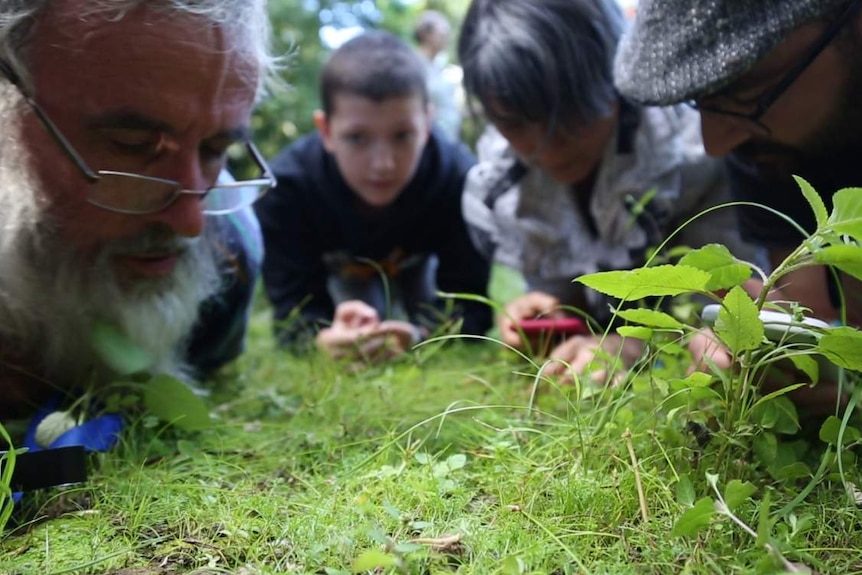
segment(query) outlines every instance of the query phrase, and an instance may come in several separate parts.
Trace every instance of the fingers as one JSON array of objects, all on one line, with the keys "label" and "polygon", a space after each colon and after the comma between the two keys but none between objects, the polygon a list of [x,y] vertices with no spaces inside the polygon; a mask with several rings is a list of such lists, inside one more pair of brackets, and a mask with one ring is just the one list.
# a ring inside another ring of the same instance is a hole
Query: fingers
[{"label": "fingers", "polygon": [[632,364],[639,356],[643,345],[637,340],[622,337],[616,334],[608,334],[604,336],[576,336],[569,338],[552,350],[549,355],[554,361],[548,363],[543,369],[542,374],[556,377],[560,383],[571,383],[576,375],[588,374],[592,380],[602,383],[619,383],[624,378],[624,370]]},{"label": "fingers", "polygon": [[339,327],[353,329],[360,329],[369,327],[378,324],[380,320],[376,310],[372,307],[364,302],[359,300],[349,300],[339,304],[336,309],[333,321],[333,327]]},{"label": "fingers", "polygon": [[692,356],[692,364],[688,371],[689,374],[696,371],[711,372],[710,362],[717,368],[722,370],[731,368],[732,362],[732,358],[730,352],[723,345],[711,329],[704,328],[693,335],[688,344],[688,348]]},{"label": "fingers", "polygon": [[321,330],[316,337],[316,343],[319,349],[333,359],[340,360],[345,359],[366,364],[375,364],[395,358],[410,349],[419,339],[419,332],[411,323],[400,321],[388,321],[375,324],[370,324],[360,328],[349,328],[343,323]]},{"label": "fingers", "polygon": [[[517,323],[525,319],[530,319],[538,317],[554,317],[563,315],[559,309],[560,303],[558,298],[542,292],[529,292],[509,302],[505,307],[504,313],[500,314],[498,318],[498,326],[501,338],[503,342],[517,349],[523,349],[524,342],[516,327]],[[539,342],[531,342],[534,349]]]}]

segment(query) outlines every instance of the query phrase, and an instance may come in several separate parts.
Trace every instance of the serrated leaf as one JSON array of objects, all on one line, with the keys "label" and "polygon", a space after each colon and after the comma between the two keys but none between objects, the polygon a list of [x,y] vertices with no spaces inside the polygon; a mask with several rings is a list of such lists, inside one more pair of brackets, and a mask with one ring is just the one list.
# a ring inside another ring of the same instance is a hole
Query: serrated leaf
[{"label": "serrated leaf", "polygon": [[715,510],[714,502],[709,496],[701,499],[691,508],[685,511],[682,516],[678,519],[671,532],[671,537],[688,536],[693,536],[709,525]]},{"label": "serrated leaf", "polygon": [[814,252],[813,257],[815,261],[821,264],[834,266],[846,273],[858,279],[862,279],[862,247],[857,245],[843,244],[824,247]]},{"label": "serrated leaf", "polygon": [[653,267],[628,270],[601,272],[582,276],[575,280],[601,293],[624,300],[636,300],[651,296],[674,296],[684,293],[704,291],[711,276],[706,272],[688,266],[672,265],[663,265]]},{"label": "serrated leaf", "polygon": [[177,379],[167,375],[158,375],[149,380],[144,386],[144,404],[150,412],[161,420],[185,430],[194,431],[210,428],[212,424],[206,405],[189,387]]},{"label": "serrated leaf", "polygon": [[624,337],[628,337],[645,341],[649,341],[654,333],[652,329],[640,326],[620,326],[616,328],[618,334]]},{"label": "serrated leaf", "polygon": [[849,235],[858,241],[862,238],[862,189],[856,188],[848,188],[837,191],[833,196],[833,209],[827,222],[829,228],[840,234],[845,234]]},{"label": "serrated leaf", "polygon": [[743,502],[756,492],[756,487],[751,483],[734,479],[729,482],[726,487],[723,495],[724,501],[728,509],[733,511]]},{"label": "serrated leaf", "polygon": [[850,327],[837,327],[827,331],[818,342],[817,350],[835,364],[846,369],[855,370],[862,370],[862,336],[862,332]]},{"label": "serrated leaf", "polygon": [[808,202],[813,211],[818,228],[822,227],[827,221],[829,215],[822,199],[818,192],[804,179],[795,175],[793,177],[799,186],[803,195]]},{"label": "serrated leaf", "polygon": [[352,572],[358,573],[391,567],[397,565],[397,557],[379,550],[366,550],[355,559],[352,566]]},{"label": "serrated leaf", "polygon": [[114,326],[103,322],[96,322],[92,328],[91,336],[93,347],[105,363],[119,375],[128,375],[144,371],[153,364],[153,358],[150,354],[132,342]]},{"label": "serrated leaf", "polygon": [[731,350],[736,355],[744,351],[757,349],[761,344],[764,337],[764,328],[757,307],[751,298],[742,287],[736,286],[730,290],[724,299],[713,330]]},{"label": "serrated leaf", "polygon": [[731,288],[742,284],[751,277],[751,270],[749,266],[736,259],[726,247],[720,244],[709,244],[686,254],[678,264],[696,268],[709,273],[711,277],[706,286],[707,290],[714,291]]},{"label": "serrated leaf", "polygon": [[666,313],[654,310],[646,309],[627,309],[618,312],[618,316],[628,321],[652,328],[661,329],[682,330],[685,326],[673,317]]}]

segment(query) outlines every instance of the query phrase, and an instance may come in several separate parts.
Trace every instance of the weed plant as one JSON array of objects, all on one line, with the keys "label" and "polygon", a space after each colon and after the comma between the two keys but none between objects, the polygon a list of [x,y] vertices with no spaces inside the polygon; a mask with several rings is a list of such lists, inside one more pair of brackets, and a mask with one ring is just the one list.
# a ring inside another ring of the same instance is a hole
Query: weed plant
[{"label": "weed plant", "polygon": [[[75,573],[119,575],[345,573],[446,574],[588,574],[862,573],[862,532],[855,485],[862,485],[856,457],[860,436],[852,407],[815,424],[802,420],[784,394],[757,395],[758,384],[780,356],[793,364],[803,386],[820,378],[815,355],[824,355],[849,371],[861,369],[859,334],[850,328],[823,329],[814,345],[767,341],[757,311],[768,306],[764,294],[788,271],[810,264],[831,264],[859,278],[862,250],[852,240],[861,236],[862,193],[839,193],[829,215],[809,188],[805,193],[818,215],[818,231],[766,279],[763,295],[751,299],[739,286],[752,271],[717,245],[690,252],[677,263],[581,278],[585,284],[631,303],[651,296],[704,295],[723,305],[715,331],[732,351],[737,365],[727,372],[687,374],[691,363],[683,341],[695,329],[664,310],[621,309],[622,334],[647,342],[641,360],[611,387],[598,387],[577,376],[574,385],[561,386],[541,376],[539,359],[515,353],[493,340],[437,339],[392,364],[355,372],[314,353],[292,355],[274,347],[267,303],[257,301],[246,355],[210,384],[210,395],[200,401],[181,394],[166,380],[157,381],[160,401],[139,390],[146,409],[134,413],[117,449],[91,457],[91,479],[83,485],[27,494],[0,538],[0,573],[20,575]],[[509,300],[516,278],[497,272],[496,300]]]}]

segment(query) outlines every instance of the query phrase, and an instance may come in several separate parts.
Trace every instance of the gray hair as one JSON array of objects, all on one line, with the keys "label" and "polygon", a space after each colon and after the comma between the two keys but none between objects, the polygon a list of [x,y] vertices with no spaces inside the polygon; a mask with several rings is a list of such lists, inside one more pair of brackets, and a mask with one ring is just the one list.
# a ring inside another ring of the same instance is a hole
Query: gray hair
[{"label": "gray hair", "polygon": [[[281,60],[272,54],[270,40],[270,23],[266,8],[266,0],[89,0],[87,8],[78,15],[83,19],[99,15],[109,21],[121,20],[127,13],[141,6],[158,13],[192,15],[234,34],[247,41],[250,50],[259,66],[257,94],[259,98],[264,94],[266,86],[273,82],[278,83],[276,75]],[[33,26],[43,12],[56,3],[51,0],[0,0],[0,59],[7,61],[22,79],[25,84],[29,83],[25,56],[26,44]]]},{"label": "gray hair", "polygon": [[609,115],[618,96],[613,84],[612,67],[617,45],[624,28],[625,21],[620,8],[614,0],[473,0],[464,19],[458,45],[458,56],[464,72],[463,80],[466,93],[477,98],[486,111],[500,111],[525,121],[543,123],[551,130],[558,124],[567,127],[577,127]]}]

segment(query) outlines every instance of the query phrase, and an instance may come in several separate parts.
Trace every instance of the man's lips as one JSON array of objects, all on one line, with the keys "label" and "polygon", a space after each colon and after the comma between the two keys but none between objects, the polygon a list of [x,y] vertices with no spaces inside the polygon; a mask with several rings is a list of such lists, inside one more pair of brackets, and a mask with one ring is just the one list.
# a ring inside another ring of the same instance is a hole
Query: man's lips
[{"label": "man's lips", "polygon": [[135,275],[149,277],[158,277],[170,275],[174,270],[180,255],[177,251],[158,254],[127,254],[115,256],[120,266],[124,267]]}]

